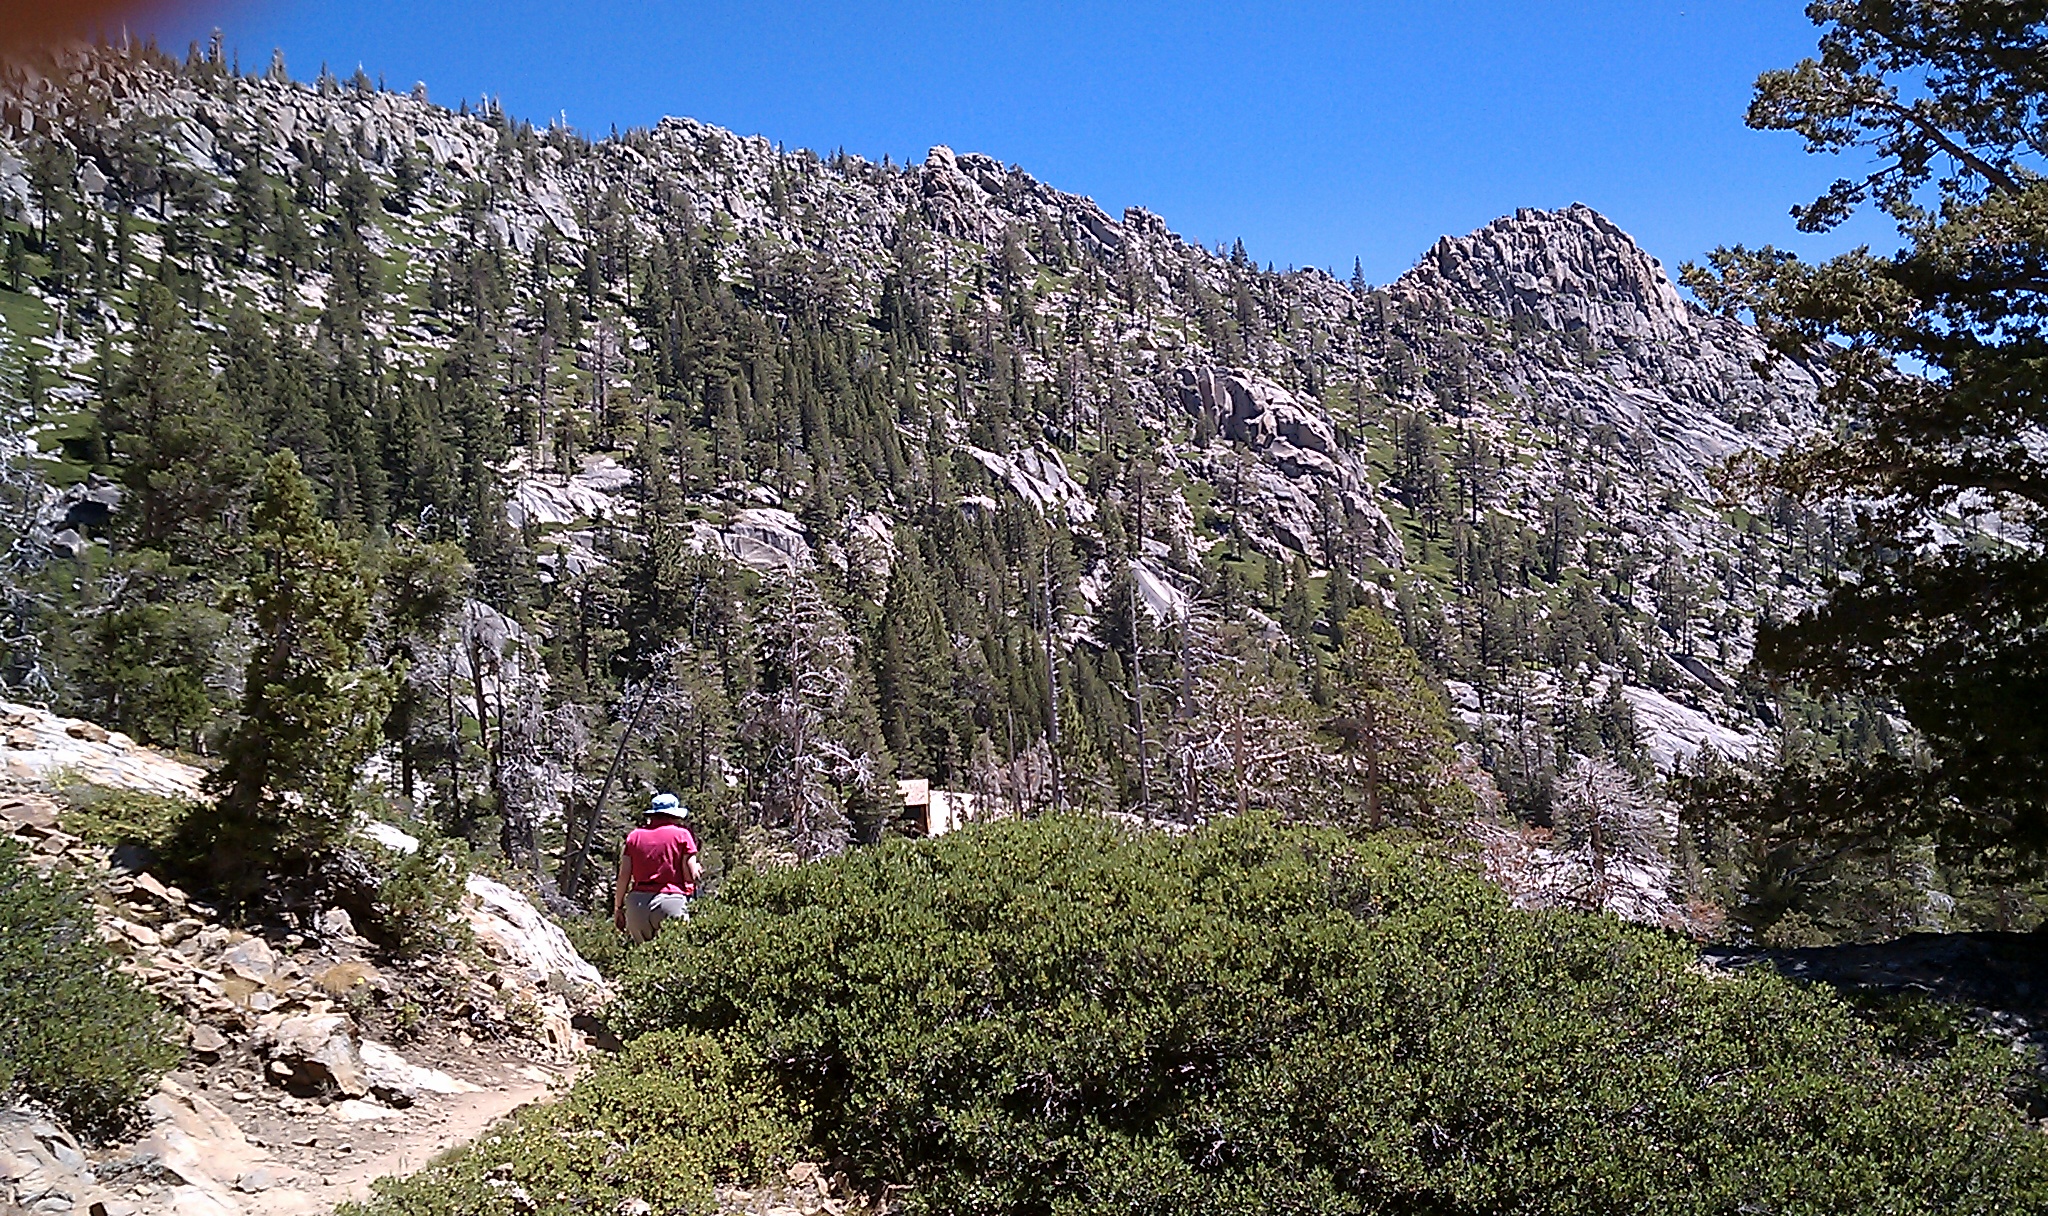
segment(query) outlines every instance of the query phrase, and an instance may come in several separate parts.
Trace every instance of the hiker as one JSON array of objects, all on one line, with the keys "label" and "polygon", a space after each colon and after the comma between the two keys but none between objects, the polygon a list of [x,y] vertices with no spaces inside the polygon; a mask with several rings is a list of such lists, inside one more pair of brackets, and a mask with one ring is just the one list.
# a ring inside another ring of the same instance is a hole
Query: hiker
[{"label": "hiker", "polygon": [[656,794],[644,816],[644,826],[629,832],[622,848],[615,889],[614,924],[638,943],[652,939],[665,919],[688,920],[688,898],[694,895],[702,873],[696,840],[683,823],[687,813],[673,793]]}]

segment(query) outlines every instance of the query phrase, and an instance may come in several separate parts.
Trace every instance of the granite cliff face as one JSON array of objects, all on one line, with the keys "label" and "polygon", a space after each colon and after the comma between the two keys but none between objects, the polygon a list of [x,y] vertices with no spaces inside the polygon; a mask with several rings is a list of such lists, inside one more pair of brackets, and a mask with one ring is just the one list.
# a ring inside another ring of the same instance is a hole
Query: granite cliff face
[{"label": "granite cliff face", "polygon": [[[0,92],[0,196],[15,215],[39,220],[63,193],[88,209],[133,215],[136,257],[156,256],[168,234],[229,224],[239,177],[289,184],[359,168],[382,203],[364,230],[392,303],[365,319],[383,360],[424,367],[452,349],[445,283],[460,254],[481,248],[506,265],[586,266],[588,316],[559,380],[540,379],[541,416],[642,396],[659,346],[629,250],[657,246],[681,225],[706,226],[725,283],[767,301],[800,279],[812,307],[880,337],[894,297],[950,313],[919,319],[932,341],[1015,404],[1002,426],[978,429],[941,377],[918,387],[935,412],[897,423],[906,450],[953,454],[963,512],[1015,500],[1097,538],[1109,514],[1143,521],[1131,548],[1145,581],[1190,596],[1240,551],[1382,582],[1418,647],[1443,676],[1482,752],[1530,722],[1622,691],[1666,768],[1702,747],[1755,748],[1763,729],[1739,678],[1756,614],[1799,604],[1816,572],[1816,520],[1765,503],[1720,504],[1706,481],[1715,465],[1747,447],[1774,451],[1817,422],[1812,371],[1782,363],[1765,374],[1758,335],[1687,304],[1659,262],[1590,207],[1525,211],[1438,244],[1386,289],[1343,283],[1317,270],[1276,272],[1182,239],[1142,208],[1117,216],[990,157],[938,148],[914,167],[788,149],[681,118],[593,143],[564,130],[533,131],[490,108],[465,115],[358,81],[241,77],[202,57],[181,66],[137,51],[101,50],[7,71]],[[691,543],[764,568],[888,561],[890,535],[919,505],[898,485],[840,512],[801,512],[801,469],[789,480],[753,476],[689,486]],[[570,579],[603,565],[599,526],[633,522],[633,475],[609,455],[555,468],[544,435],[503,469],[514,524],[547,531],[540,577]],[[7,336],[11,369],[29,355],[59,375],[54,402],[91,406],[97,352],[133,324],[121,310],[29,285],[41,309]],[[215,266],[214,297],[290,316],[315,340],[339,288],[318,258],[291,282],[232,261]],[[1134,434],[1156,470],[1138,491],[1101,462]],[[145,147],[190,178],[175,195],[141,171]],[[516,314],[538,318],[544,302],[522,273],[509,275]],[[301,188],[308,221],[335,214],[333,191]],[[495,339],[516,363],[537,321]],[[64,148],[65,181],[46,181],[50,147]]]},{"label": "granite cliff face", "polygon": [[1817,420],[1812,406],[1818,390],[1811,367],[1770,358],[1758,334],[1744,324],[1711,315],[1684,300],[1662,266],[1609,220],[1581,204],[1556,212],[1522,211],[1461,239],[1444,238],[1390,289],[1394,294],[1506,325],[1523,324],[1561,339],[1586,360],[1583,369],[1544,367],[1541,360],[1506,360],[1499,367],[1499,377],[1522,393],[1563,403],[1634,442],[1694,495],[1705,496],[1701,475],[1742,448],[1776,451]]}]

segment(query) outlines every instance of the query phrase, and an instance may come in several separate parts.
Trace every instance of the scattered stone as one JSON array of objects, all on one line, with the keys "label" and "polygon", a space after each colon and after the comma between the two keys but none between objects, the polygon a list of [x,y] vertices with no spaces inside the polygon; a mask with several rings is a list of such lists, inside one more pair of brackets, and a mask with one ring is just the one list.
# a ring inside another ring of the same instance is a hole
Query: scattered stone
[{"label": "scattered stone", "polygon": [[259,986],[268,984],[277,976],[277,960],[267,943],[259,937],[250,937],[232,947],[221,956],[222,971],[237,975]]},{"label": "scattered stone", "polygon": [[[188,1026],[188,1044],[195,1055],[209,1061],[215,1059],[228,1046],[228,1040],[217,1030],[204,1022]],[[239,1093],[236,1097],[245,1100]]]},{"label": "scattered stone", "polygon": [[112,737],[111,733],[96,724],[85,721],[74,721],[66,727],[66,734],[73,738],[101,744],[109,743]]},{"label": "scattered stone", "polygon": [[334,1115],[343,1122],[363,1122],[401,1117],[402,1111],[370,1099],[347,1099],[330,1108]]},{"label": "scattered stone", "polygon": [[353,938],[357,936],[352,919],[345,909],[335,908],[321,913],[317,922],[319,930],[324,936],[336,938]]},{"label": "scattered stone", "polygon": [[131,891],[137,894],[147,896],[151,902],[166,908],[180,907],[186,902],[181,894],[174,894],[173,889],[166,886],[145,870],[138,869],[130,875]]},{"label": "scattered stone", "polygon": [[58,806],[49,799],[32,795],[10,795],[0,802],[0,818],[12,825],[52,830],[58,827]]},{"label": "scattered stone", "polygon": [[145,925],[123,920],[117,920],[112,922],[115,929],[128,938],[138,947],[153,948],[161,945],[161,939],[158,933]]},{"label": "scattered stone", "polygon": [[270,1190],[290,1180],[291,1176],[277,1167],[269,1165],[261,1165],[238,1176],[234,1184],[235,1190],[248,1194],[255,1194]]}]

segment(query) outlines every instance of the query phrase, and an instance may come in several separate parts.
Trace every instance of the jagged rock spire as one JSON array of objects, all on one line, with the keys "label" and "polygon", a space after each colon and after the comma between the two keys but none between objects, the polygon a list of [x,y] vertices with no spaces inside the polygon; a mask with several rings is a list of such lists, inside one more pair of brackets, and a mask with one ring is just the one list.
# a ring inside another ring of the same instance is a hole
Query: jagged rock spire
[{"label": "jagged rock spire", "polygon": [[1576,203],[1562,210],[1521,209],[1462,238],[1443,237],[1395,286],[1448,297],[1454,305],[1502,320],[1530,312],[1558,331],[1586,328],[1603,335],[1670,341],[1691,335],[1699,314],[1682,297],[1659,261],[1642,250],[1623,229],[1590,207]]}]

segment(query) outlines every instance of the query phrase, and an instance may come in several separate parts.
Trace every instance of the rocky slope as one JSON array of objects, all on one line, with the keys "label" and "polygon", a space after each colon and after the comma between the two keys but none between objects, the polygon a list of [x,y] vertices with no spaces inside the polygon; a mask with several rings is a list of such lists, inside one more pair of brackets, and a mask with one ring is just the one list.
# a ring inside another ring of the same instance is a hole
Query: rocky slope
[{"label": "rocky slope", "polygon": [[[1447,689],[1481,763],[1563,770],[1596,706],[1626,707],[1625,747],[1666,771],[1702,751],[1757,752],[1775,725],[1767,697],[1742,683],[1755,619],[1801,606],[1836,555],[1832,522],[1779,504],[1723,504],[1709,477],[1734,452],[1777,449],[1819,419],[1810,367],[1767,363],[1754,332],[1689,305],[1656,259],[1588,207],[1524,212],[1439,244],[1384,290],[1190,244],[1143,208],[1116,215],[994,159],[938,147],[915,167],[813,154],[678,118],[602,140],[433,105],[424,90],[234,74],[214,56],[175,62],[140,49],[104,49],[7,69],[0,87],[0,197],[25,224],[82,206],[109,244],[144,258],[192,245],[208,279],[203,322],[218,333],[231,304],[274,315],[319,351],[346,345],[333,326],[355,291],[318,257],[291,275],[231,255],[248,181],[295,187],[307,231],[343,222],[334,180],[357,171],[379,204],[357,221],[384,280],[383,305],[361,312],[373,361],[428,369],[469,341],[452,294],[480,256],[499,267],[508,329],[487,334],[507,407],[531,420],[495,476],[540,580],[576,593],[610,565],[611,530],[634,531],[645,490],[622,448],[571,450],[569,431],[600,432],[622,411],[698,411],[701,442],[723,451],[716,401],[749,388],[716,361],[674,374],[677,358],[694,358],[688,310],[637,267],[687,230],[704,234],[719,283],[775,324],[804,313],[875,354],[917,329],[918,355],[891,441],[909,470],[826,505],[816,495],[847,452],[785,443],[780,469],[727,462],[679,488],[688,546],[760,569],[887,570],[899,528],[929,509],[937,457],[948,460],[947,504],[972,521],[1016,503],[1071,529],[1083,571],[1068,645],[1094,645],[1120,552],[1156,618],[1177,616],[1231,567],[1280,589],[1297,560],[1317,586],[1332,568],[1375,582]],[[133,321],[123,303],[30,282],[7,317],[6,376],[44,367],[52,409],[93,409],[105,350],[120,347]],[[45,509],[42,532],[59,552],[89,547],[62,500]],[[552,316],[565,296],[585,320],[556,347]],[[18,440],[56,449],[63,422],[44,417]],[[136,149],[187,174],[172,191]]]},{"label": "rocky slope", "polygon": [[[471,874],[461,913],[474,949],[412,963],[384,959],[337,908],[319,916],[312,931],[259,924],[254,932],[227,926],[218,910],[158,877],[145,850],[95,846],[61,829],[65,801],[23,772],[47,774],[63,783],[143,793],[187,792],[200,772],[86,723],[58,719],[27,707],[0,705],[11,730],[7,756],[13,776],[0,793],[0,822],[38,868],[69,870],[94,895],[98,930],[122,964],[182,1017],[188,1058],[146,1101],[135,1139],[86,1147],[32,1110],[0,1111],[0,1210],[61,1213],[286,1216],[325,1212],[339,1201],[364,1197],[371,1179],[412,1169],[527,1102],[543,1100],[574,1074],[591,1041],[573,1020],[606,999],[608,986],[524,896],[491,879]],[[407,838],[387,828],[376,836],[402,846]]]}]

